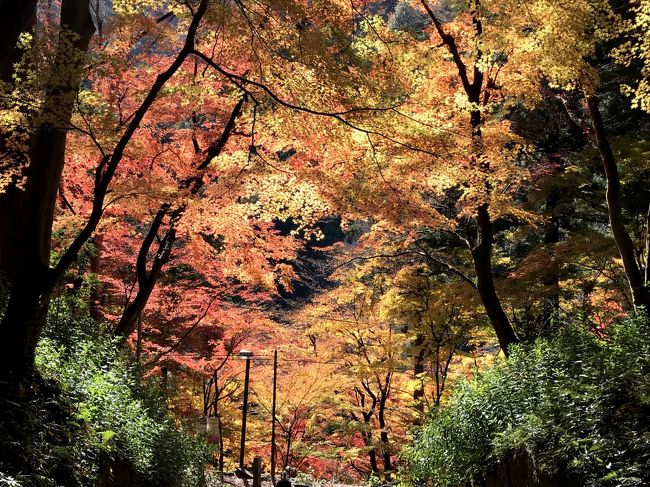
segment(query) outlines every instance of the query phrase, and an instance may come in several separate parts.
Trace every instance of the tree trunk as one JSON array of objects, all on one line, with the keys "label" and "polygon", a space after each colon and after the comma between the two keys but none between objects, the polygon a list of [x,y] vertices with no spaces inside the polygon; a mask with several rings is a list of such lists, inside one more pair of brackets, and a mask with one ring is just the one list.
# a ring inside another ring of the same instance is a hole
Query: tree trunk
[{"label": "tree trunk", "polygon": [[[171,256],[171,251],[175,241],[176,235],[174,226],[181,213],[182,209],[171,212],[169,227],[164,237],[158,240],[158,232],[169,209],[169,205],[165,203],[157,213],[147,235],[143,241],[137,258],[136,269],[138,288],[136,296],[126,307],[114,332],[116,336],[120,336],[124,342],[132,332],[142,313],[157,282],[163,267],[169,260]],[[157,238],[159,243],[150,271],[146,270],[147,259],[153,243]]]},{"label": "tree trunk", "polygon": [[415,412],[413,423],[416,427],[422,425],[425,411],[424,396],[425,392],[422,377],[424,373],[424,362],[425,352],[424,347],[425,339],[423,333],[417,333],[412,345],[416,348],[416,354],[414,358],[414,365],[413,369],[414,373],[414,379],[419,381],[413,392],[413,397]]},{"label": "tree trunk", "polygon": [[516,344],[518,340],[496,292],[493,277],[491,259],[493,240],[492,226],[487,205],[480,205],[477,214],[477,221],[479,228],[479,242],[471,249],[477,281],[478,291],[488,317],[492,326],[495,331],[500,345],[506,356],[509,356],[509,345]]},{"label": "tree trunk", "polygon": [[[368,452],[370,464],[371,472],[377,474],[379,473],[379,471],[377,459],[376,450],[373,448]],[[372,442],[371,438],[368,441]]]},{"label": "tree trunk", "polygon": [[587,97],[587,104],[594,131],[596,144],[601,158],[607,182],[606,198],[611,229],[623,263],[624,270],[631,292],[634,308],[644,306],[647,314],[649,305],[648,292],[644,285],[643,274],[636,261],[633,242],[625,227],[620,199],[620,178],[616,161],[607,137],[598,104],[598,98],[594,95]]},{"label": "tree trunk", "polygon": [[[372,431],[370,423],[373,414],[374,406],[373,404],[373,409],[368,412],[362,412],[362,414],[366,428],[362,433],[362,437],[364,441],[364,445],[368,447],[373,444],[372,435]],[[373,447],[368,453],[371,472],[377,475],[379,472],[376,449]]]},{"label": "tree trunk", "polygon": [[[37,9],[37,0],[25,0],[20,2],[13,0],[0,0],[0,81],[8,83],[11,88],[15,87],[13,76],[15,71],[14,66],[20,59],[22,54],[17,45],[20,34],[24,32],[33,32],[36,23]],[[23,152],[18,152],[12,140],[17,135],[12,131],[7,132],[3,131],[0,135],[0,171],[12,174],[13,179],[6,188],[0,188],[0,228],[5,229],[14,228],[15,221],[21,221],[13,217],[22,203],[20,199],[23,194],[15,185],[16,181],[20,178],[22,169],[27,160],[27,155]],[[0,237],[0,267],[4,278],[9,278],[9,266],[14,264],[15,240],[16,236],[9,237],[8,232],[4,232],[5,238]],[[28,132],[26,127],[21,133]]]},{"label": "tree trunk", "polygon": [[21,60],[22,51],[16,47],[20,33],[29,33],[33,32],[36,22],[37,0],[0,0],[0,80],[9,83],[13,83],[12,77],[14,70],[14,64]]},{"label": "tree trunk", "polygon": [[385,417],[385,413],[386,403],[388,398],[387,394],[382,393],[378,406],[378,421],[380,429],[380,440],[382,444],[382,456],[384,471],[384,476],[386,481],[390,481],[391,477],[392,467],[390,449],[386,422]]},{"label": "tree trunk", "polygon": [[70,120],[83,71],[82,57],[71,56],[69,45],[69,33],[74,33],[73,47],[80,53],[86,53],[94,31],[88,0],[64,0],[61,9],[61,21],[62,29],[52,74],[46,87],[41,118],[31,138],[29,154],[30,161],[24,191],[12,193],[12,197],[4,199],[0,211],[3,215],[3,228],[12,228],[13,232],[3,232],[0,245],[0,268],[8,279],[11,289],[11,296],[1,324],[3,368],[9,373],[23,376],[31,367],[37,341],[43,326],[53,285],[50,278],[50,267],[51,233],[58,189],[63,168],[67,126]]}]

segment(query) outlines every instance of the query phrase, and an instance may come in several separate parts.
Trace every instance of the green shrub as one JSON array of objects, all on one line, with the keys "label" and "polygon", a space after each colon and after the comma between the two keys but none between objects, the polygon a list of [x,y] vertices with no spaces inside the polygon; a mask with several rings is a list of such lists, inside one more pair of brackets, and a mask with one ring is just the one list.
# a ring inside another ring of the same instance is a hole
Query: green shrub
[{"label": "green shrub", "polygon": [[443,407],[433,410],[425,426],[415,436],[413,444],[404,450],[403,455],[407,462],[407,483],[411,485],[459,486],[494,465],[509,452],[526,448],[535,458],[541,471],[570,473],[577,485],[650,486],[650,327],[645,319],[626,319],[610,327],[601,341],[578,324],[569,325],[558,337],[548,340],[539,340],[532,345],[515,347],[509,360],[479,374],[473,381],[457,384],[450,399]]},{"label": "green shrub", "polygon": [[95,473],[98,467],[97,458],[118,457],[128,462],[141,477],[159,486],[177,486],[194,485],[194,479],[201,478],[197,473],[208,456],[205,445],[183,435],[167,412],[165,405],[156,385],[140,385],[136,383],[136,374],[117,350],[117,345],[107,338],[82,339],[69,348],[59,344],[52,338],[44,337],[39,344],[37,356],[37,367],[44,378],[58,381],[66,398],[74,405],[74,418],[85,426],[88,441],[92,446]]},{"label": "green shrub", "polygon": [[36,376],[29,387],[25,389],[20,397],[15,397],[11,390],[0,388],[0,486],[41,487],[80,487],[88,485],[97,461],[96,452],[87,441],[87,436],[84,429],[72,415],[73,407],[62,394],[56,382]]},{"label": "green shrub", "polygon": [[[52,301],[45,330],[37,348],[36,363],[37,370],[27,389],[16,395],[15,391],[4,390],[4,383],[0,382],[0,486],[41,487],[84,487],[95,485],[102,469],[115,460],[130,466],[140,479],[150,485],[165,487],[191,487],[201,485],[203,466],[211,456],[206,444],[182,433],[176,421],[169,414],[158,384],[142,379],[137,368],[130,365],[128,354],[122,351],[109,332],[108,326],[89,317],[88,298],[91,282],[84,282],[80,290],[60,296]],[[0,285],[0,317],[6,301],[6,289]]]}]

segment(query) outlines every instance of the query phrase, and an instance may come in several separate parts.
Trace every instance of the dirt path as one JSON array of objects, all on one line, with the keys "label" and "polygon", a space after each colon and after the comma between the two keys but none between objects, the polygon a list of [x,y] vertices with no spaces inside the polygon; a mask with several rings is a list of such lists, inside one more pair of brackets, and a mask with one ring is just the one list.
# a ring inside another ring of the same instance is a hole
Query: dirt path
[{"label": "dirt path", "polygon": [[[229,486],[238,487],[252,487],[252,481],[248,481],[247,483],[231,474],[225,474],[222,483],[216,480],[216,483],[209,483],[210,487],[217,487],[221,486],[225,487]],[[312,483],[299,481],[293,481],[293,487],[365,487],[360,485],[353,485],[336,483],[324,481],[320,481]],[[263,477],[262,483],[262,487],[274,487],[268,477]]]}]

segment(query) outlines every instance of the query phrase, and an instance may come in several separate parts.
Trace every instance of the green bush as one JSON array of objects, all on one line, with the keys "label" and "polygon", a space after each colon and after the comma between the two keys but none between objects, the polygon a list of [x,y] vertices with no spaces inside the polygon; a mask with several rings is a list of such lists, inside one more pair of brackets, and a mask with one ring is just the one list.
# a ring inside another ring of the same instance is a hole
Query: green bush
[{"label": "green bush", "polygon": [[74,418],[85,426],[87,439],[93,451],[91,468],[98,469],[96,458],[117,457],[128,462],[140,476],[155,485],[166,486],[191,486],[202,477],[198,473],[207,457],[205,445],[183,435],[167,412],[156,384],[146,385],[137,384],[135,372],[118,352],[119,348],[106,337],[94,339],[89,338],[81,339],[71,349],[59,344],[53,338],[45,337],[40,341],[37,353],[37,367],[44,378],[58,381],[66,398],[74,405]]},{"label": "green bush", "polygon": [[168,487],[189,487],[201,485],[203,467],[210,455],[206,443],[186,436],[168,412],[159,384],[141,377],[137,368],[130,364],[128,354],[122,351],[103,324],[89,318],[83,300],[73,294],[55,300],[52,304],[46,328],[37,348],[36,363],[37,371],[28,389],[17,396],[0,391],[0,486],[69,487],[96,485],[99,477],[106,477],[107,467],[118,464],[134,472],[141,485]]},{"label": "green bush", "polygon": [[528,450],[541,470],[547,473],[561,472],[570,474],[576,485],[593,486],[650,486],[650,332],[647,319],[628,319],[609,327],[603,340],[599,339],[578,324],[571,324],[556,338],[536,341],[533,345],[515,347],[509,360],[479,374],[473,381],[457,384],[449,401],[442,407],[432,411],[426,424],[403,453],[407,465],[406,484],[456,487],[489,469],[510,452],[520,449]]},{"label": "green bush", "polygon": [[87,486],[97,460],[96,452],[87,441],[87,436],[83,427],[72,415],[73,405],[66,400],[56,382],[35,377],[29,387],[23,391],[21,397],[17,397],[2,384],[0,391],[0,486],[25,487],[29,486],[46,487],[65,487]]}]

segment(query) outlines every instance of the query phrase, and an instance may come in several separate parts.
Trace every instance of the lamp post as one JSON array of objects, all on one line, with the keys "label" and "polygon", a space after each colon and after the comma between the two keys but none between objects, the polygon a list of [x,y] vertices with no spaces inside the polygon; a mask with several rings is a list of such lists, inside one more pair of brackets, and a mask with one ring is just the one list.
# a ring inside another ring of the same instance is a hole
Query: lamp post
[{"label": "lamp post", "polygon": [[243,349],[239,351],[239,357],[246,360],[243,406],[241,439],[240,450],[240,457],[238,473],[245,477],[251,474],[245,470],[244,460],[245,450],[246,425],[248,405],[249,380],[250,368],[250,362],[254,352]]},{"label": "lamp post", "polygon": [[275,472],[276,466],[276,400],[277,378],[277,361],[278,357],[277,350],[274,350],[273,379],[272,411],[272,422],[271,445],[271,477],[272,485],[275,486],[276,484]]}]

